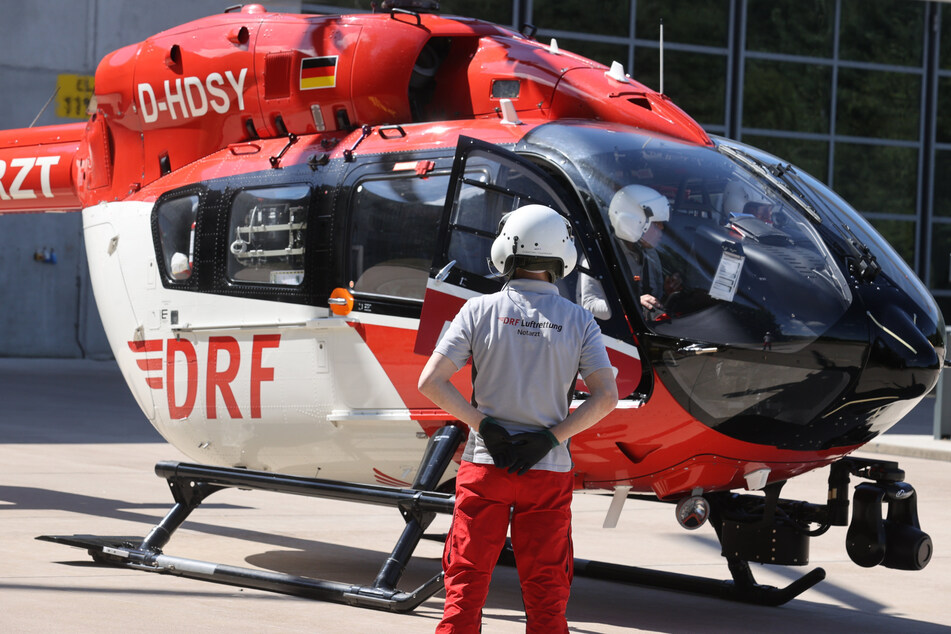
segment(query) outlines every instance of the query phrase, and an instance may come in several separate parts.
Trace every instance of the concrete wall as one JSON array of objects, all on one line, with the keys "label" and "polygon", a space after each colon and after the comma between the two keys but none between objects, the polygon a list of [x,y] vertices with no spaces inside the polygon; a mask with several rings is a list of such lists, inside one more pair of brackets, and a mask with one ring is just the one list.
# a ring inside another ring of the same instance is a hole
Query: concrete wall
[{"label": "concrete wall", "polygon": [[[111,355],[94,302],[90,286],[82,235],[81,215],[77,213],[64,214],[31,214],[0,217],[0,356],[49,357],[84,357],[103,358]],[[44,251],[55,255],[55,261],[41,262],[34,259],[36,253]]]},{"label": "concrete wall", "polygon": [[[6,129],[28,127],[53,94],[58,74],[93,75],[100,59],[113,50],[137,42],[173,26],[219,12],[235,3],[231,0],[166,0],[162,2],[144,2],[132,0],[0,0],[0,107],[0,126]],[[0,356],[63,357],[111,357],[92,294],[82,240],[81,217],[79,213],[0,215]],[[300,12],[301,2],[294,0],[260,2],[272,11]],[[40,126],[75,121],[57,118],[54,101],[34,124]],[[56,255],[56,264],[35,261],[35,252],[51,248]]]}]

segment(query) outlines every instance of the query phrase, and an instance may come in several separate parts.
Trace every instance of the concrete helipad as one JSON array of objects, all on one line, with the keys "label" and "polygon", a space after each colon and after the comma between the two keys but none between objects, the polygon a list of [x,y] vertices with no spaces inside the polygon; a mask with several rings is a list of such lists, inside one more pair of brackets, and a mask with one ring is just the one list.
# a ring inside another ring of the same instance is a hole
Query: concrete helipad
[{"label": "concrete helipad", "polygon": [[[412,614],[398,615],[149,573],[94,565],[84,551],[33,539],[42,534],[144,535],[161,517],[171,502],[166,483],[152,473],[156,461],[185,459],[157,436],[136,408],[112,362],[0,359],[0,632],[348,632],[432,632],[441,611],[441,594],[427,601]],[[824,567],[828,579],[781,608],[762,608],[703,597],[579,578],[575,582],[568,614],[572,632],[951,632],[951,507],[946,502],[951,483],[951,455],[942,441],[931,440],[925,412],[882,437],[874,450],[888,452],[899,445],[924,447],[929,458],[895,456],[918,492],[920,522],[935,542],[935,557],[923,572],[860,568],[847,559],[844,527],[812,540],[810,566],[800,569],[755,566],[759,582],[781,586],[814,567]],[[229,490],[213,495],[171,540],[167,554],[355,583],[370,583],[404,524],[396,510],[259,492]],[[615,530],[600,528],[610,499],[597,495],[575,496],[575,550],[578,557],[716,578],[729,576],[711,528],[688,533],[677,526],[670,506],[630,501]],[[484,633],[523,632],[524,625],[515,570],[497,569],[484,618]],[[412,589],[439,571],[440,544],[428,540],[421,545],[400,586]],[[784,489],[783,496],[821,503],[825,497],[827,470],[797,478]],[[449,518],[439,517],[431,530],[444,533]]]}]

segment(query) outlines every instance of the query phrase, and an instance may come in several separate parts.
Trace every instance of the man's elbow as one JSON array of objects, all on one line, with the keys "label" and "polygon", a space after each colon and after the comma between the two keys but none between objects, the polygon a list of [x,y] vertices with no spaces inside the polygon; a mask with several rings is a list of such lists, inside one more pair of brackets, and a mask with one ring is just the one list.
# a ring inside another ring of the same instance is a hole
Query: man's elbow
[{"label": "man's elbow", "polygon": [[601,383],[598,387],[592,394],[598,405],[597,408],[601,418],[607,415],[616,408],[619,401],[619,397],[616,384],[612,376],[612,380]]},{"label": "man's elbow", "polygon": [[443,386],[447,381],[440,374],[437,369],[427,364],[421,373],[417,383],[417,387],[420,393],[434,402],[442,390]]},{"label": "man's elbow", "polygon": [[426,397],[431,397],[434,382],[433,381],[432,376],[423,371],[418,380],[417,387],[419,392]]},{"label": "man's elbow", "polygon": [[615,389],[604,395],[602,408],[603,416],[605,416],[615,409],[619,401],[617,389],[615,385]]}]

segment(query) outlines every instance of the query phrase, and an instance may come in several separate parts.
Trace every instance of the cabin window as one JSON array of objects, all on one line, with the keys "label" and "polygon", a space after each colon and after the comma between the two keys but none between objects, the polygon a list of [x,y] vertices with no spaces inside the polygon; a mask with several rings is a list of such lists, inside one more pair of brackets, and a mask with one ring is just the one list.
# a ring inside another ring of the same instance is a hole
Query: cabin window
[{"label": "cabin window", "polygon": [[168,278],[174,281],[188,280],[192,274],[194,259],[196,216],[199,204],[199,195],[191,195],[162,202],[157,209],[157,222],[165,268]]},{"label": "cabin window", "polygon": [[352,215],[350,256],[351,286],[355,292],[417,300],[423,300],[430,267],[435,253],[438,230],[449,180],[448,175],[432,175],[423,179],[414,175],[410,177],[363,180],[355,187],[351,202]]},{"label": "cabin window", "polygon": [[285,186],[243,190],[236,195],[232,203],[230,213],[227,274],[229,279],[235,282],[297,286],[302,284],[304,277],[305,236],[311,192],[309,187],[304,185]]}]

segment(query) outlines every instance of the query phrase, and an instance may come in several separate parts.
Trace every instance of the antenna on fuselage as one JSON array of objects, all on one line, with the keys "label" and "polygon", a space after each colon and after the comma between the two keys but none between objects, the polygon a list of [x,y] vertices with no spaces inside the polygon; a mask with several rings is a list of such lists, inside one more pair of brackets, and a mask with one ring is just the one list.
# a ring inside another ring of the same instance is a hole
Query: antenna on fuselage
[{"label": "antenna on fuselage", "polygon": [[28,127],[32,128],[40,118],[45,111],[58,93],[60,88],[57,84],[57,86],[45,104],[40,110]]},{"label": "antenna on fuselage", "polygon": [[663,25],[663,18],[660,19],[659,42],[659,93],[664,95],[664,48]]}]

